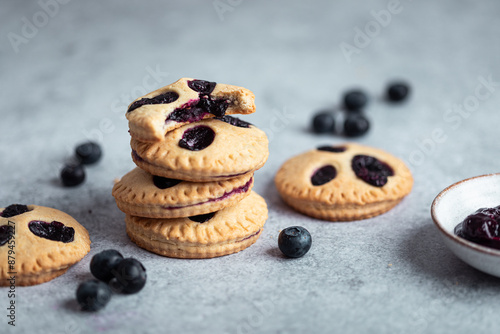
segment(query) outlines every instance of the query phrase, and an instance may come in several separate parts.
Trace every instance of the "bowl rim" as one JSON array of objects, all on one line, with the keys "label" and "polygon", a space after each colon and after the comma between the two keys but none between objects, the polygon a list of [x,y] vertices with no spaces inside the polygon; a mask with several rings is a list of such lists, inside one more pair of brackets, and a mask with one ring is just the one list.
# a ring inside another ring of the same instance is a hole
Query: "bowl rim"
[{"label": "bowl rim", "polygon": [[449,186],[443,190],[436,196],[431,205],[431,216],[434,223],[444,236],[461,245],[474,251],[480,252],[489,255],[500,257],[500,250],[480,245],[476,243],[467,240],[458,236],[444,228],[437,218],[436,209],[437,206],[442,197],[446,195],[446,193],[464,183],[473,181],[480,178],[492,177],[496,176],[500,177],[500,173],[490,173],[469,178],[459,181]]}]

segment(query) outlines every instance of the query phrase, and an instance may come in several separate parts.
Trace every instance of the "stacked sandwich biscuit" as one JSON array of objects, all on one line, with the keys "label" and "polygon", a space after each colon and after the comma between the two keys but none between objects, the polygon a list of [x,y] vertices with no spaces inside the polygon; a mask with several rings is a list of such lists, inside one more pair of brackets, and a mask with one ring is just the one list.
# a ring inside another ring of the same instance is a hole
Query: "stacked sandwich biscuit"
[{"label": "stacked sandwich biscuit", "polygon": [[249,114],[255,112],[254,94],[245,88],[188,78],[182,78],[176,82],[145,95],[131,103],[127,112],[131,137],[132,159],[138,167],[126,174],[114,187],[112,193],[120,210],[126,213],[126,227],[129,237],[139,246],[160,255],[182,258],[208,258],[226,255],[243,250],[255,242],[262,232],[267,216],[267,206],[263,198],[252,191],[254,172],[263,166],[268,157],[268,141],[265,133],[249,123],[228,115],[237,114]]}]

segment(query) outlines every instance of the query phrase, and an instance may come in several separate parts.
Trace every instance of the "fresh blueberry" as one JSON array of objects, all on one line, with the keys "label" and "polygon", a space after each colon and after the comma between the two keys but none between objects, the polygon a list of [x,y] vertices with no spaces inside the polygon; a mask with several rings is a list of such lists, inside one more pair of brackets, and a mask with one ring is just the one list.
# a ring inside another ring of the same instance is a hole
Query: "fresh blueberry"
[{"label": "fresh blueberry", "polygon": [[363,135],[368,131],[370,127],[370,123],[366,117],[359,113],[349,114],[346,118],[344,124],[344,135],[348,137],[357,137]]},{"label": "fresh blueberry", "polygon": [[4,225],[0,226],[0,246],[2,246],[6,244],[10,241],[13,236],[14,232],[14,227],[9,225]]},{"label": "fresh blueberry", "polygon": [[57,221],[53,221],[50,223],[42,221],[29,221],[28,226],[29,230],[34,234],[39,237],[47,239],[54,241],[60,241],[58,242],[68,243],[73,241],[75,232],[74,228],[65,226],[63,223]]},{"label": "fresh blueberry", "polygon": [[315,133],[330,133],[334,132],[335,126],[335,122],[334,115],[330,112],[321,112],[316,114],[313,118],[312,123],[312,128]]},{"label": "fresh blueberry", "polygon": [[315,171],[311,177],[311,183],[315,186],[317,186],[322,185],[327,183],[336,177],[337,173],[337,172],[334,166],[330,165],[327,165],[322,167]]},{"label": "fresh blueberry", "polygon": [[386,163],[381,161],[374,157],[365,155],[357,155],[352,158],[351,166],[357,177],[358,177],[368,184],[378,187],[384,186],[388,181],[388,176],[393,176],[394,172],[392,168]]},{"label": "fresh blueberry", "polygon": [[79,304],[82,310],[87,311],[97,311],[103,308],[110,300],[112,295],[112,291],[108,285],[102,282],[95,280],[91,280],[81,283],[78,288],[76,292],[76,297]]},{"label": "fresh blueberry", "polygon": [[137,293],[143,288],[146,283],[146,270],[142,264],[137,260],[133,258],[126,258],[119,263],[116,268],[113,272],[114,276],[110,282],[111,287],[116,291],[121,293],[130,294]]},{"label": "fresh blueberry", "polygon": [[307,253],[311,247],[312,243],[312,239],[310,233],[304,228],[300,226],[294,226],[283,229],[279,235],[278,242],[278,246],[282,253],[288,257],[295,258],[301,257]]},{"label": "fresh blueberry", "polygon": [[102,156],[102,152],[101,148],[97,143],[93,142],[88,142],[81,144],[76,147],[75,152],[77,157],[82,164],[93,164],[97,162],[101,157]]},{"label": "fresh blueberry", "polygon": [[30,211],[26,205],[18,204],[13,204],[8,206],[0,213],[1,218],[2,217],[9,218],[18,215],[22,214],[26,212]]},{"label": "fresh blueberry", "polygon": [[344,94],[344,107],[349,111],[353,111],[362,110],[365,105],[366,105],[368,101],[368,97],[367,96],[363,91],[359,90],[352,90]]},{"label": "fresh blueberry", "polygon": [[211,213],[205,214],[188,217],[191,220],[200,223],[204,223],[212,219],[215,214],[215,212],[213,212]]},{"label": "fresh blueberry", "polygon": [[215,137],[215,133],[210,127],[206,126],[196,126],[186,130],[178,144],[182,148],[192,151],[197,151],[202,150],[209,146],[214,141]]},{"label": "fresh blueberry", "polygon": [[156,187],[160,189],[165,189],[170,188],[182,182],[182,180],[180,180],[168,178],[157,176],[153,176],[153,182]]},{"label": "fresh blueberry", "polygon": [[60,174],[61,179],[64,186],[71,187],[79,185],[84,182],[85,178],[85,171],[83,165],[77,164],[68,164],[63,167]]},{"label": "fresh blueberry", "polygon": [[403,82],[395,82],[391,84],[390,84],[387,89],[387,99],[390,101],[397,102],[405,100],[409,94],[410,90],[410,89],[409,85]]},{"label": "fresh blueberry", "polygon": [[113,278],[113,270],[116,270],[117,266],[123,259],[122,254],[117,251],[113,249],[109,249],[101,252],[93,256],[90,265],[90,270],[94,277],[98,279],[107,283]]}]

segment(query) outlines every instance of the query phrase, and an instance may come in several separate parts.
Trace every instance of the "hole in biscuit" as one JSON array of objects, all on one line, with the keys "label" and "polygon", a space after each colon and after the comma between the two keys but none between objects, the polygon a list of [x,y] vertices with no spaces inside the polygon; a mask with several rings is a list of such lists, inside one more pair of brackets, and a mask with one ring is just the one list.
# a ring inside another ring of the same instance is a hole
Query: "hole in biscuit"
[{"label": "hole in biscuit", "polygon": [[132,103],[127,111],[128,112],[130,112],[144,105],[159,104],[168,104],[176,101],[179,97],[179,96],[176,92],[170,91],[152,98],[144,98],[139,100]]},{"label": "hole in biscuit", "polygon": [[344,152],[348,149],[344,146],[321,146],[316,149],[320,151],[325,151],[329,152],[338,153]]},{"label": "hole in biscuit", "polygon": [[180,147],[192,151],[197,151],[202,150],[211,145],[215,138],[215,133],[210,127],[206,126],[196,126],[186,130],[178,144]]},{"label": "hole in biscuit", "polygon": [[204,223],[212,219],[216,212],[212,212],[212,213],[205,214],[188,217],[191,220],[195,222],[202,223]]},{"label": "hole in biscuit", "polygon": [[14,230],[13,226],[7,225],[3,225],[1,226],[0,227],[0,246],[2,246],[6,244],[10,241],[13,236],[14,232]]},{"label": "hole in biscuit", "polygon": [[8,218],[22,214],[26,212],[31,211],[27,206],[28,205],[16,204],[12,204],[8,206],[0,213],[0,217]]},{"label": "hole in biscuit", "polygon": [[238,118],[227,115],[220,118],[218,119],[220,120],[227,123],[232,125],[235,126],[243,128],[249,128],[252,124],[245,121],[243,121]]},{"label": "hole in biscuit", "polygon": [[53,221],[49,223],[42,221],[32,221],[28,223],[29,230],[36,236],[54,241],[59,241],[65,243],[73,242],[74,238],[75,230],[71,227],[67,227],[62,223],[57,221]]},{"label": "hole in biscuit", "polygon": [[317,186],[325,184],[332,180],[336,177],[337,173],[337,172],[334,166],[330,165],[326,165],[316,170],[311,177],[311,183],[315,186]]},{"label": "hole in biscuit", "polygon": [[182,180],[173,179],[169,178],[166,178],[158,176],[153,176],[153,182],[156,187],[160,189],[165,189],[170,188],[182,182]]},{"label": "hole in biscuit", "polygon": [[193,80],[187,82],[188,86],[193,90],[200,93],[201,94],[207,95],[211,94],[214,89],[215,89],[216,83],[217,82],[213,82],[202,80]]},{"label": "hole in biscuit", "polygon": [[374,157],[366,155],[357,155],[352,158],[351,166],[357,177],[369,184],[377,187],[381,187],[385,185],[388,181],[388,176],[393,176],[394,172],[392,168],[386,163],[381,161]]}]

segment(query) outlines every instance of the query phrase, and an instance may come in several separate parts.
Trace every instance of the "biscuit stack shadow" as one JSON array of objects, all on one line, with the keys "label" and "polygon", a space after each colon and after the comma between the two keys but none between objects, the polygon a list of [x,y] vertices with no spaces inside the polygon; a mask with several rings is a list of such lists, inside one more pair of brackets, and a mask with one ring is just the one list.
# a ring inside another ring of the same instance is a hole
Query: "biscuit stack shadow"
[{"label": "biscuit stack shadow", "polygon": [[244,88],[188,78],[183,78],[178,81],[139,98],[130,105],[127,114],[131,136],[132,159],[138,167],[126,174],[113,188],[113,195],[120,210],[126,213],[126,229],[130,239],[142,248],[164,256],[182,258],[209,258],[226,255],[241,251],[256,242],[262,232],[267,216],[267,206],[263,198],[252,191],[255,171],[263,166],[268,157],[268,141],[265,133],[249,123],[226,114],[248,114],[255,111],[253,93]]}]

